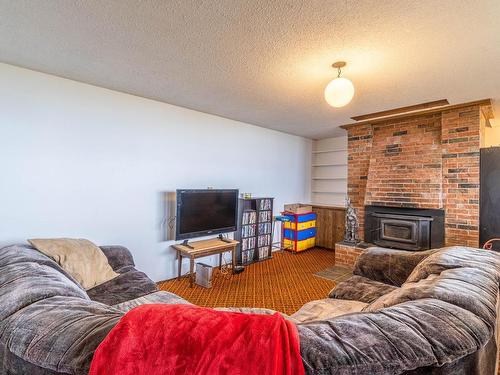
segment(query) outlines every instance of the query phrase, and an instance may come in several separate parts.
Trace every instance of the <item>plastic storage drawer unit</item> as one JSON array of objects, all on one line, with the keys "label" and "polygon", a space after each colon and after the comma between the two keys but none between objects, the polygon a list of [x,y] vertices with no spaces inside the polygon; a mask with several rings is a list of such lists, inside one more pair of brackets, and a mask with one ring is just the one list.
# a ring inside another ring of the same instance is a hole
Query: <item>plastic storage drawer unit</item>
[{"label": "plastic storage drawer unit", "polygon": [[308,229],[296,231],[295,230],[285,229],[284,232],[284,237],[288,239],[295,240],[303,240],[311,238],[316,236],[316,228],[308,228]]},{"label": "plastic storage drawer unit", "polygon": [[310,228],[315,228],[316,226],[316,220],[312,220],[308,221],[299,223],[291,222],[284,222],[284,228],[287,229],[298,230],[302,230]]},{"label": "plastic storage drawer unit", "polygon": [[295,214],[285,211],[284,216],[288,217],[290,221],[284,223],[283,230],[283,248],[296,252],[305,250],[315,246],[316,226],[316,214],[311,212],[302,214]]},{"label": "plastic storage drawer unit", "polygon": [[301,251],[306,250],[315,246],[315,237],[313,237],[308,239],[300,241],[296,241],[287,239],[284,239],[284,247],[285,249],[297,252]]}]

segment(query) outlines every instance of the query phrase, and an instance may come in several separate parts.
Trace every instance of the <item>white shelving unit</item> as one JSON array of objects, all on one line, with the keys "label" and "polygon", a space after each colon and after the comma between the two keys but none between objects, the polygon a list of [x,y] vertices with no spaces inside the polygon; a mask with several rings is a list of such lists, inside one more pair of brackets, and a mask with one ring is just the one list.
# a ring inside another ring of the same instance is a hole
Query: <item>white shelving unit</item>
[{"label": "white shelving unit", "polygon": [[311,183],[312,199],[312,204],[329,205],[343,205],[347,194],[347,136],[319,140],[313,141],[312,160],[312,179]]},{"label": "white shelving unit", "polygon": [[[334,149],[324,150],[313,151],[312,153],[314,154],[327,153],[336,152],[340,152],[347,151],[347,148],[344,149],[342,148],[338,149]],[[331,139],[333,138],[328,138]]]}]

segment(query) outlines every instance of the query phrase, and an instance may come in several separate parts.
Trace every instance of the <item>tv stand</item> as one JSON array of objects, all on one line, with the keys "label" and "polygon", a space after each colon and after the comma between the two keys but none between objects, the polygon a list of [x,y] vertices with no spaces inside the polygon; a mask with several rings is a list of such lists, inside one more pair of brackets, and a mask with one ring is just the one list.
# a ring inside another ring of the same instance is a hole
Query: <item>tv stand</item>
[{"label": "tv stand", "polygon": [[222,254],[226,252],[231,252],[232,264],[232,271],[235,272],[236,264],[236,247],[239,243],[238,241],[226,239],[221,240],[220,238],[214,238],[208,240],[194,241],[187,245],[186,246],[187,240],[180,244],[172,245],[173,248],[177,251],[178,263],[178,281],[181,277],[182,258],[185,257],[190,259],[190,274],[189,272],[190,285],[192,288],[194,281],[194,260],[197,258],[219,254],[219,269],[222,265]]}]

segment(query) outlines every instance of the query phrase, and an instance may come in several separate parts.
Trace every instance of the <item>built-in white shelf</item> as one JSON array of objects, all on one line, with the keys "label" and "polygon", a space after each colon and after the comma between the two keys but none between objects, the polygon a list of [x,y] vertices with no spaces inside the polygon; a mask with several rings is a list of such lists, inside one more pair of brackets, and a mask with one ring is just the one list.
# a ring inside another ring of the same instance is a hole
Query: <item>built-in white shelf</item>
[{"label": "built-in white shelf", "polygon": [[314,195],[313,193],[311,199],[314,204],[321,205],[336,205],[341,206],[345,205],[345,199],[347,195],[348,194],[342,193],[332,193],[328,194],[320,193],[315,193]]},{"label": "built-in white shelf", "polygon": [[347,179],[348,153],[347,136],[343,137],[329,138],[314,141],[312,152],[311,200],[317,204],[326,205],[344,205],[347,194]]},{"label": "built-in white shelf", "polygon": [[347,180],[347,177],[331,177],[327,178],[321,177],[312,177],[313,180]]},{"label": "built-in white shelf", "polygon": [[331,149],[329,150],[320,150],[312,151],[313,154],[327,153],[334,152],[344,152],[349,150],[347,149]]},{"label": "built-in white shelf", "polygon": [[319,194],[339,194],[346,195],[346,192],[342,192],[328,191],[312,191],[312,193]]},{"label": "built-in white shelf", "polygon": [[329,163],[327,164],[312,164],[312,167],[321,167],[338,166],[346,166],[346,168],[348,164],[346,163]]}]

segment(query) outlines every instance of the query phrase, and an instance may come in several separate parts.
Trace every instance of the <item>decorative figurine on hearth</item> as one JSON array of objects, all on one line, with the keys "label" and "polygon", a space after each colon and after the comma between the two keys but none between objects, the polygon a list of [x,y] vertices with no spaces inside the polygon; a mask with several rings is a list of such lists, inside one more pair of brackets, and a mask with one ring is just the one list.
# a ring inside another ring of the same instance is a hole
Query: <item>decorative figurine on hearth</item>
[{"label": "decorative figurine on hearth", "polygon": [[344,242],[352,244],[357,244],[360,242],[358,232],[359,226],[359,222],[357,214],[357,210],[352,205],[350,198],[346,198],[346,212],[345,227],[345,231]]}]

